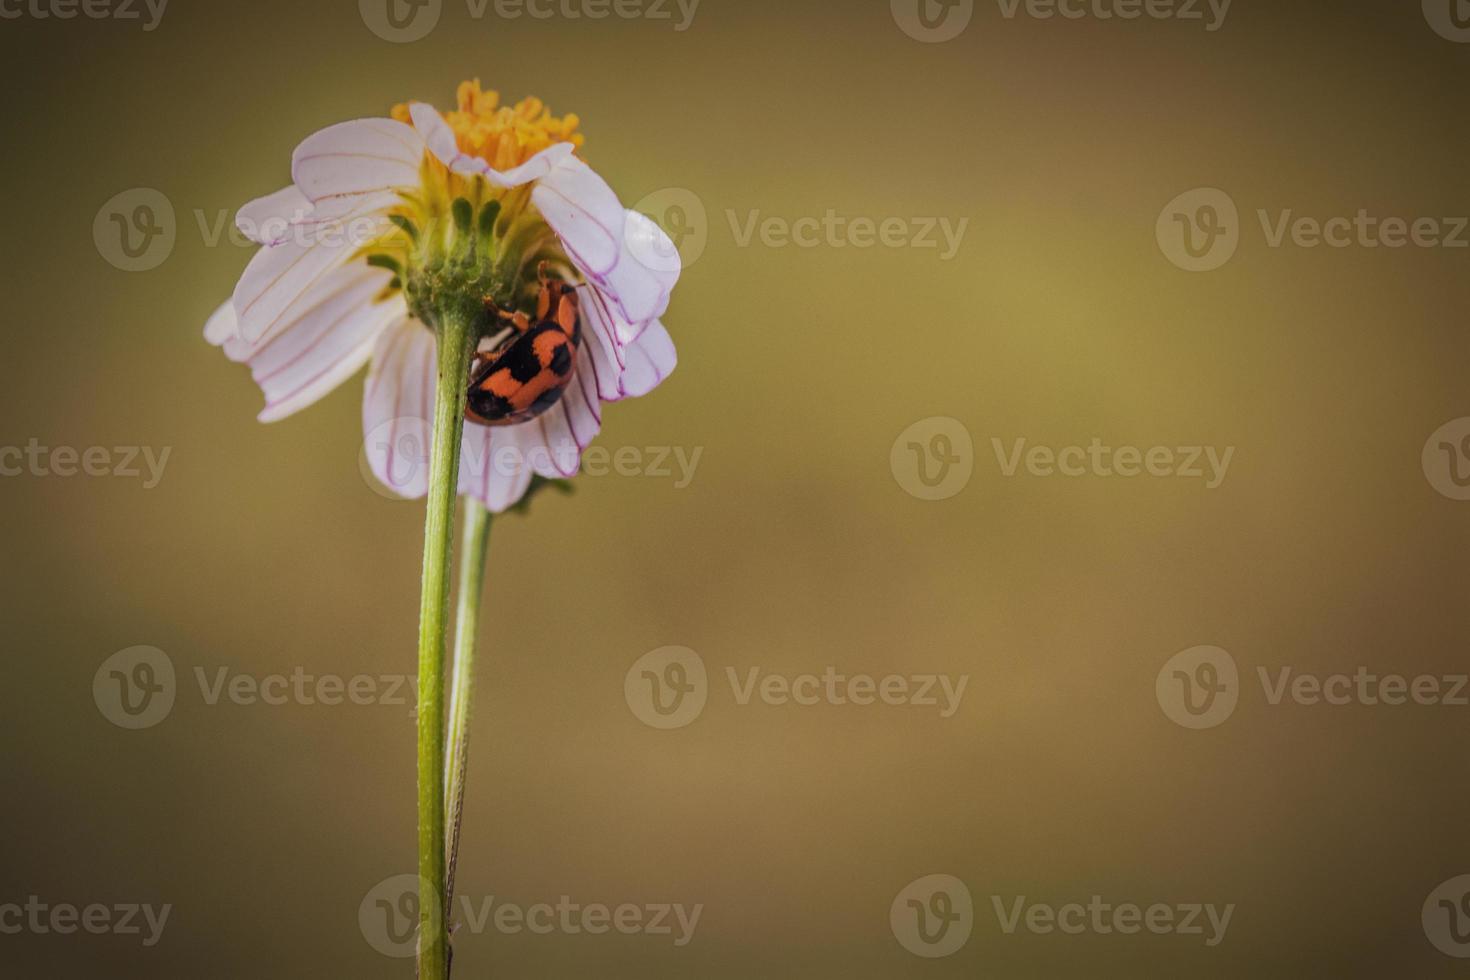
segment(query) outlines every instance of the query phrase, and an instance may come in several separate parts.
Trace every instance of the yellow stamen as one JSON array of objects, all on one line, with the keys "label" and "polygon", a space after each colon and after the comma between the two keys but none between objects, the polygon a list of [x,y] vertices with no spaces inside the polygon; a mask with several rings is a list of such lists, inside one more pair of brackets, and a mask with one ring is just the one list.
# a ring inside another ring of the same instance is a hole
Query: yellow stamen
[{"label": "yellow stamen", "polygon": [[[498,170],[507,170],[527,161],[536,154],[557,143],[570,142],[580,150],[585,137],[577,131],[581,119],[574,114],[554,117],[541,100],[530,96],[513,106],[501,106],[499,92],[482,90],[479,79],[460,83],[457,92],[457,109],[444,115],[455,134],[461,152],[484,160]],[[409,122],[408,105],[400,104],[392,109],[392,117],[402,122]]]}]

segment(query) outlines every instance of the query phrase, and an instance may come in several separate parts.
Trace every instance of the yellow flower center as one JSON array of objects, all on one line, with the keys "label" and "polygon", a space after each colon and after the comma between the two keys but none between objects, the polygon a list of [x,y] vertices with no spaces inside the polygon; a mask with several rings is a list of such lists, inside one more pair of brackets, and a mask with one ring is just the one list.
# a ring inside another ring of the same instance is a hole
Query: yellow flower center
[{"label": "yellow flower center", "polygon": [[[479,310],[488,298],[504,311],[532,307],[539,287],[537,270],[544,261],[570,280],[572,265],[531,199],[532,185],[499,189],[482,176],[454,173],[426,149],[418,187],[400,189],[400,201],[390,214],[395,227],[360,251],[365,261],[396,273],[380,298],[404,292],[414,316],[430,326],[448,304]],[[508,171],[555,144],[569,142],[579,149],[584,141],[577,116],[553,117],[540,100],[530,97],[511,107],[501,107],[498,93],[483,91],[478,79],[459,85],[457,110],[444,114],[461,152],[484,160],[497,170]],[[393,107],[392,118],[412,125],[407,104]]]},{"label": "yellow flower center", "polygon": [[[574,114],[555,117],[540,99],[529,97],[512,106],[502,106],[499,92],[482,90],[480,79],[460,83],[457,92],[457,109],[444,115],[454,133],[461,152],[484,160],[497,170],[507,170],[527,161],[536,154],[557,143],[570,142],[580,150],[585,137],[577,131],[581,119]],[[392,109],[392,118],[409,123],[408,105],[400,104]]]}]

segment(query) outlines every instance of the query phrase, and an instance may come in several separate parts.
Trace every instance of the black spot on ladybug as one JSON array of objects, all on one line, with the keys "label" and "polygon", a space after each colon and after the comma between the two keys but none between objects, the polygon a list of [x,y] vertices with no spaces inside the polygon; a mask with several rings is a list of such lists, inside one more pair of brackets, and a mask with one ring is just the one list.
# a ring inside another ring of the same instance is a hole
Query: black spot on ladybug
[{"label": "black spot on ladybug", "polygon": [[557,347],[549,367],[559,376],[565,376],[570,372],[572,365],[572,358],[569,345],[563,344]]},{"label": "black spot on ladybug", "polygon": [[509,417],[514,411],[514,407],[508,399],[490,392],[479,389],[473,389],[469,394],[468,404],[471,410],[479,417],[489,421],[493,421]]},{"label": "black spot on ladybug", "polygon": [[545,391],[537,398],[532,407],[532,415],[539,415],[559,402],[565,389],[561,387],[554,387]]},{"label": "black spot on ladybug", "polygon": [[544,331],[539,327],[528,332],[514,342],[499,359],[498,366],[509,370],[515,381],[524,384],[535,378],[543,369],[534,347],[535,338]]}]

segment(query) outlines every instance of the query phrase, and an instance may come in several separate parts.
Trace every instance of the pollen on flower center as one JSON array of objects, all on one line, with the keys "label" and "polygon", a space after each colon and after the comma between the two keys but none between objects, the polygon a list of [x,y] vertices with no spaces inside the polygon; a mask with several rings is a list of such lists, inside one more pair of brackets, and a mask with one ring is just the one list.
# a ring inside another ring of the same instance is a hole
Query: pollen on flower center
[{"label": "pollen on flower center", "polygon": [[[457,90],[457,109],[443,115],[455,134],[459,149],[464,153],[484,160],[497,170],[508,170],[525,162],[538,153],[556,144],[568,142],[580,149],[585,141],[583,134],[576,132],[581,120],[574,114],[555,117],[540,99],[529,97],[512,106],[502,106],[498,91],[483,91],[479,79],[460,83]],[[400,104],[393,108],[392,117],[401,122],[410,122],[408,105]]]},{"label": "pollen on flower center", "polygon": [[[503,310],[524,310],[534,303],[539,284],[537,271],[544,262],[570,280],[572,266],[561,244],[533,202],[531,182],[502,187],[486,180],[483,174],[456,171],[426,147],[417,186],[399,188],[399,201],[388,216],[394,227],[361,250],[366,261],[395,273],[381,299],[402,291],[413,316],[431,327],[444,309],[483,310],[488,301]],[[563,142],[579,149],[584,141],[577,116],[553,117],[540,100],[530,97],[513,106],[501,106],[498,93],[483,91],[478,79],[460,84],[456,110],[443,114],[461,154],[478,158],[502,174]],[[412,126],[410,106],[398,104],[391,112],[394,119]]]}]

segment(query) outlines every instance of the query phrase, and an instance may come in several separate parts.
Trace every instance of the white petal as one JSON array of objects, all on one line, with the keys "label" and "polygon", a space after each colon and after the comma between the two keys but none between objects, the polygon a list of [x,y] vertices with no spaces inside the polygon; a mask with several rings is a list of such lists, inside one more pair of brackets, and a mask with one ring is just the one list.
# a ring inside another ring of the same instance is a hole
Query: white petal
[{"label": "white petal", "polygon": [[324,276],[343,263],[361,246],[387,229],[386,211],[397,198],[392,195],[370,195],[316,208],[305,226],[288,241],[258,251],[243,273],[232,298],[239,321],[239,335],[248,343],[256,343],[281,324],[282,317],[295,302]]},{"label": "white petal", "polygon": [[290,330],[278,334],[250,357],[251,373],[268,400],[259,420],[263,422],[278,421],[319,400],[366,364],[381,331],[405,313],[402,297],[374,303],[391,275],[384,270],[355,265],[341,269],[312,294],[310,307],[302,311]]},{"label": "white petal", "polygon": [[677,353],[671,338],[661,323],[655,319],[633,345],[628,348],[626,368],[619,381],[622,396],[630,398],[641,397],[654,389],[673,372],[677,365]]},{"label": "white petal", "polygon": [[467,422],[464,430],[458,493],[477,498],[494,513],[502,513],[520,501],[529,487],[533,472],[520,448],[519,440],[512,429],[486,426]]},{"label": "white petal", "polygon": [[576,368],[561,401],[565,409],[570,431],[580,449],[585,450],[598,435],[602,425],[601,402],[596,381],[596,375],[591,356],[584,352],[579,356]]},{"label": "white petal", "polygon": [[599,396],[602,401],[618,401],[623,397],[619,382],[625,367],[626,348],[619,339],[613,325],[615,316],[608,302],[594,286],[584,285],[578,289],[584,332],[583,351],[588,355],[586,367],[590,367],[595,375]]},{"label": "white petal", "polygon": [[558,404],[540,416],[513,429],[520,438],[522,447],[533,470],[539,475],[549,479],[565,479],[576,475],[580,468],[582,446],[578,445],[572,433],[562,403]]},{"label": "white petal", "polygon": [[294,184],[274,193],[250,202],[240,208],[236,216],[236,226],[248,239],[262,245],[276,245],[288,238],[292,225],[303,220],[314,209],[311,202]]},{"label": "white petal", "polygon": [[485,160],[462,153],[459,149],[453,130],[436,109],[429,105],[415,102],[410,105],[410,114],[415,127],[434,156],[457,174],[483,176],[492,184],[501,188],[517,187],[541,179],[574,153],[576,147],[571,143],[560,143],[543,150],[524,163],[508,171],[497,171]]},{"label": "white petal", "polygon": [[423,140],[413,127],[390,119],[363,119],[338,124],[315,133],[300,144],[293,155],[292,176],[295,184],[311,201],[318,202],[328,198],[394,190],[417,185],[424,147]]},{"label": "white petal", "polygon": [[677,364],[677,356],[671,339],[659,320],[648,321],[634,337],[635,329],[624,320],[605,295],[596,286],[583,286],[578,289],[585,332],[590,335],[584,342],[584,350],[591,355],[587,365],[594,372],[597,390],[602,401],[613,402],[648,393],[671,373]]},{"label": "white petal", "polygon": [[682,257],[677,247],[659,224],[641,212],[629,210],[624,232],[624,241],[627,251],[633,259],[646,268],[663,285],[670,290],[677,282],[682,270]]},{"label": "white petal", "polygon": [[[606,298],[615,316],[610,318],[620,344],[632,343],[647,323],[666,313],[673,287],[679,276],[679,264],[673,244],[656,224],[638,212],[628,210],[616,260],[609,270],[599,272],[586,262],[573,243],[564,240],[569,255],[587,280]],[[674,251],[674,258],[661,257],[665,249]]]},{"label": "white petal", "polygon": [[541,179],[532,195],[533,202],[582,270],[589,276],[603,276],[613,271],[619,260],[627,213],[610,187],[586,164],[574,157],[567,159]]},{"label": "white petal", "polygon": [[[611,296],[631,330],[623,332],[625,342],[634,339],[648,321],[661,316],[667,311],[672,291],[679,277],[681,265],[677,250],[657,224],[640,213],[629,211],[618,262],[612,270],[594,279],[603,290]],[[665,250],[672,253],[672,260],[665,255]]]},{"label": "white petal", "polygon": [[386,487],[406,499],[426,496],[428,489],[437,347],[432,333],[419,322],[406,317],[382,332],[372,356],[372,367],[366,384],[363,410],[366,454],[374,476]]},{"label": "white petal", "polygon": [[227,300],[210,316],[204,328],[204,335],[207,342],[214,346],[219,347],[225,345],[227,341],[236,336],[238,329],[238,323],[232,300]]}]

